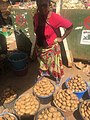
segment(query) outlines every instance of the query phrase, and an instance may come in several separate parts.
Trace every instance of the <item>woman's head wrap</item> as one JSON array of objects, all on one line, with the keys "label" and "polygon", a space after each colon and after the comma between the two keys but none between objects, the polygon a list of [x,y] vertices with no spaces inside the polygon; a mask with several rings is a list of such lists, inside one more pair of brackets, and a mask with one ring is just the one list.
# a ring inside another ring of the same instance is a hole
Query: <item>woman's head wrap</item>
[{"label": "woman's head wrap", "polygon": [[[36,0],[36,3],[38,3],[42,1],[43,0]],[[49,2],[51,2],[51,0],[46,0]]]}]

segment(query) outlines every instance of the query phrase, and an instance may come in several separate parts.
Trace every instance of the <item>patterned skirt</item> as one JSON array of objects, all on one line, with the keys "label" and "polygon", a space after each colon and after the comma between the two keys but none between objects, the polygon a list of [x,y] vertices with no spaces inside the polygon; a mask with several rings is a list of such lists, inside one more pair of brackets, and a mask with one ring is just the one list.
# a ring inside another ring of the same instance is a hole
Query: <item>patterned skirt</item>
[{"label": "patterned skirt", "polygon": [[51,75],[58,81],[60,81],[60,80],[64,74],[63,69],[62,61],[61,54],[60,45],[57,43],[56,43],[50,47],[45,49],[41,48],[38,48],[37,51],[37,57],[40,64],[40,73],[43,74],[41,73],[47,71],[47,73]]}]

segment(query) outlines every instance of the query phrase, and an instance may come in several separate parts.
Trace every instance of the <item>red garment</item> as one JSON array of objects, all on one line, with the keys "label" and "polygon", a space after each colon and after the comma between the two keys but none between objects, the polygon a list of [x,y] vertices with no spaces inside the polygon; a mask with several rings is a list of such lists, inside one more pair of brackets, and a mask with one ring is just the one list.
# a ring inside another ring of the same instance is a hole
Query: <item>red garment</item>
[{"label": "red garment", "polygon": [[[48,22],[56,29],[60,28],[58,27],[68,28],[73,24],[68,20],[57,14],[53,12],[52,12]],[[44,33],[44,37],[42,38],[46,38],[41,40],[44,42],[44,46],[46,47],[51,45],[55,43],[54,42],[55,38],[57,38],[57,36],[53,29],[47,24],[45,24]],[[38,26],[38,19],[39,13],[36,13],[34,17],[34,23],[35,29],[34,27],[35,31],[35,33]],[[36,33],[36,40],[38,40],[38,37]],[[40,32],[39,29],[38,32]],[[47,44],[45,44],[46,41]]]}]

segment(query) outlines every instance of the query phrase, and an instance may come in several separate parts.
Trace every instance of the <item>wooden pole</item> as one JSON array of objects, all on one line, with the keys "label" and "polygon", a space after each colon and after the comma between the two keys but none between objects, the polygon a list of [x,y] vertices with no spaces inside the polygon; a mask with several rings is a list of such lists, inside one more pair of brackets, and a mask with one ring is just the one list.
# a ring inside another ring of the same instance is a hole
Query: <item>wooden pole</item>
[{"label": "wooden pole", "polygon": [[[71,51],[69,49],[68,44],[66,38],[63,40],[63,42],[65,50],[68,63],[68,67],[72,67],[73,61],[73,57]],[[59,14],[60,14],[60,12],[62,0],[57,0],[56,3],[56,13]],[[62,28],[60,28],[61,34],[64,34],[64,29]]]}]

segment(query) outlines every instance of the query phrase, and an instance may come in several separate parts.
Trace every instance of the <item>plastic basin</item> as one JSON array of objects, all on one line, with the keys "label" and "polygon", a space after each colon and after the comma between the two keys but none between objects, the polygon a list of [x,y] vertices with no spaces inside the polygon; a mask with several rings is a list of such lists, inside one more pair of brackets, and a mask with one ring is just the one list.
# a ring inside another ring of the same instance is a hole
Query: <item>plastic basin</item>
[{"label": "plastic basin", "polygon": [[[79,112],[81,116],[83,119],[83,120],[87,120],[87,119],[83,117],[85,116],[83,116],[81,111],[81,107],[84,101],[82,102],[80,103],[79,108]],[[86,99],[85,101],[88,102],[89,101],[90,103],[90,99]]]},{"label": "plastic basin", "polygon": [[[75,92],[75,91],[72,93],[76,94],[79,99],[81,99],[86,91],[88,90],[88,85],[87,85],[87,89],[83,91],[79,92]],[[67,82],[72,78],[68,78],[65,83],[66,87],[69,88],[67,84]],[[88,84],[86,82],[84,83]]]},{"label": "plastic basin", "polygon": [[27,74],[28,70],[28,66],[27,65],[22,69],[16,70],[14,69],[13,71],[16,76],[25,76]]},{"label": "plastic basin", "polygon": [[18,114],[15,108],[15,105],[18,100],[24,96],[26,96],[26,94],[32,94],[28,92],[24,94],[19,96],[16,100],[14,104],[14,109],[13,107],[14,112],[19,118],[19,120],[36,120],[34,119],[35,117],[35,116],[37,113],[40,107],[40,102],[38,98],[37,97],[35,98],[39,101],[39,105],[37,110],[34,114],[30,115],[32,114],[26,114],[26,113],[23,115]]},{"label": "plastic basin", "polygon": [[[43,109],[44,111],[47,107],[47,109],[51,107],[53,107],[55,106],[48,106],[43,108],[36,114],[35,119],[36,120],[38,120],[38,116],[42,113]],[[60,112],[64,118],[63,120],[67,120],[66,119],[63,113],[62,112],[62,111],[55,107],[56,108],[58,112]]]},{"label": "plastic basin", "polygon": [[19,70],[25,68],[26,64],[27,66],[28,60],[27,62],[28,58],[27,54],[26,54],[22,52],[15,52],[11,54],[8,59],[11,64],[13,69],[15,70]]},{"label": "plastic basin", "polygon": [[[15,115],[11,113],[7,112],[4,112],[0,114],[0,118],[4,116],[5,115],[11,115],[9,116],[14,117],[14,120],[18,120],[18,117]],[[7,118],[6,117],[6,119],[7,119]]]},{"label": "plastic basin", "polygon": [[49,94],[51,95],[45,96],[41,96],[37,95],[34,91],[34,93],[39,99],[41,104],[47,104],[52,101],[53,95],[53,94],[55,90],[54,89],[53,93]]},{"label": "plastic basin", "polygon": [[[37,95],[34,91],[34,86],[33,88],[33,92],[35,95],[36,96],[37,96],[40,101],[41,104],[47,104],[52,101],[54,92],[55,92],[55,87],[53,83],[51,81],[51,83],[54,87],[54,91],[50,94],[47,96],[43,96]],[[42,77],[38,79],[40,80],[38,81],[37,82],[38,82],[44,78]],[[37,84],[38,83],[36,83],[36,84]]]}]

